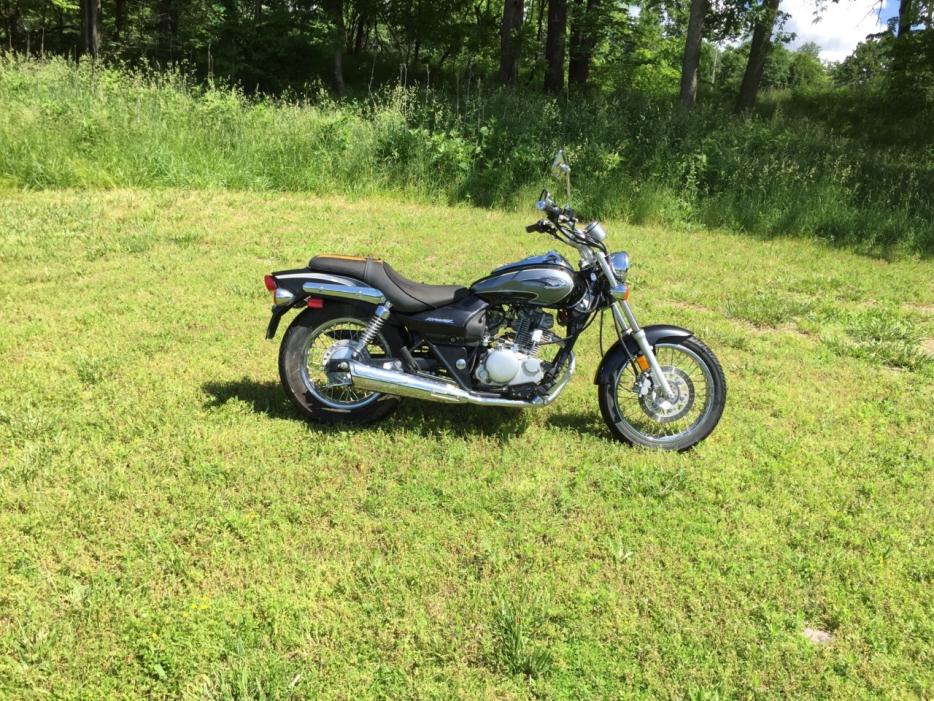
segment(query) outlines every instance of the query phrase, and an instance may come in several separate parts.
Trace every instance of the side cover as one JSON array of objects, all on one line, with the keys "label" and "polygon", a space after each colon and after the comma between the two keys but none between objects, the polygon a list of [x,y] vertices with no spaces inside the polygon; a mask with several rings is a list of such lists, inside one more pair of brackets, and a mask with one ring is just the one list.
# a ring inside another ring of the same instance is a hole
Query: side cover
[{"label": "side cover", "polygon": [[485,311],[489,304],[475,295],[469,295],[447,306],[410,315],[396,315],[405,327],[411,331],[419,333],[434,343],[450,344],[476,345],[482,337],[485,327]]}]

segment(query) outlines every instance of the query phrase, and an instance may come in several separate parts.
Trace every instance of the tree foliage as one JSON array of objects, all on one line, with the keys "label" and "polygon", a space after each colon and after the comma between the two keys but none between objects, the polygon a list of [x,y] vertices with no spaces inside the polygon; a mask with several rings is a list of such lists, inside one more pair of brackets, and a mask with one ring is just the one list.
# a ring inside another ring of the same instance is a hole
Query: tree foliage
[{"label": "tree foliage", "polygon": [[[182,65],[199,76],[239,85],[248,93],[313,92],[319,88],[359,94],[389,82],[444,84],[458,92],[476,88],[477,80],[561,93],[637,91],[675,97],[680,86],[685,106],[707,99],[735,99],[746,76],[748,103],[758,90],[785,89],[802,92],[831,89],[867,89],[892,95],[911,107],[924,109],[934,101],[934,0],[901,0],[901,9],[888,31],[865,40],[844,62],[830,67],[819,59],[819,48],[810,44],[791,51],[781,25],[788,16],[774,8],[776,0],[694,0],[695,33],[688,37],[692,5],[689,0],[642,0],[638,5],[613,0],[161,0],[0,0],[0,46],[21,53],[78,56],[86,52],[135,65]],[[814,0],[818,14],[823,0]]]}]

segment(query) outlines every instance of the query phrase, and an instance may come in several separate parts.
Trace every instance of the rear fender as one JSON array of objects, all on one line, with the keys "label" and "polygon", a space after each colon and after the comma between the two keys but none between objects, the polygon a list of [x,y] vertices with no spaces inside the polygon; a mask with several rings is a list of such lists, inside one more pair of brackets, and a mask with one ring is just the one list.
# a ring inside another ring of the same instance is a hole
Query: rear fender
[{"label": "rear fender", "polygon": [[[622,340],[616,342],[605,354],[595,376],[595,384],[607,384],[613,381],[612,374],[615,369],[628,362],[641,353],[638,345],[631,333],[627,333]],[[660,324],[643,327],[649,345],[653,347],[660,343],[682,340],[692,337],[693,333],[686,329],[676,326]]]},{"label": "rear fender", "polygon": [[276,271],[272,275],[276,282],[276,288],[285,290],[293,295],[293,300],[288,304],[272,306],[271,317],[266,332],[266,339],[272,339],[275,335],[282,317],[291,309],[300,309],[304,307],[309,296],[303,289],[304,283],[313,282],[346,286],[365,286],[363,282],[352,277],[313,272],[306,268]]},{"label": "rear fender", "polygon": [[315,282],[348,286],[365,286],[363,282],[355,278],[311,271],[306,268],[281,271],[272,273],[272,277],[276,280],[277,287],[286,289],[296,296],[296,300],[309,296],[302,289],[305,282]]}]

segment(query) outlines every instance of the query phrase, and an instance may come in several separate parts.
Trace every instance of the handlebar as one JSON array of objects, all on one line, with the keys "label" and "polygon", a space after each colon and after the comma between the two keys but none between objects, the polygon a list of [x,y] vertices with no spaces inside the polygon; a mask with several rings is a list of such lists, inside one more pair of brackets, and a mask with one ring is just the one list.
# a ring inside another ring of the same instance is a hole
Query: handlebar
[{"label": "handlebar", "polygon": [[541,199],[536,203],[536,207],[541,211],[543,211],[551,216],[556,217],[561,214],[563,214],[563,210],[561,208],[545,199]]}]

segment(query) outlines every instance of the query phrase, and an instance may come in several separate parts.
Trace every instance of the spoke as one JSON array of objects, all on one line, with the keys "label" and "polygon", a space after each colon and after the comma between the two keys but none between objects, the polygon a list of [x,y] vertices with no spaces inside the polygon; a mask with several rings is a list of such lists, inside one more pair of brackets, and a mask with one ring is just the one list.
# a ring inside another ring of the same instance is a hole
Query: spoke
[{"label": "spoke", "polygon": [[[377,394],[358,390],[343,382],[332,382],[325,371],[324,363],[335,344],[347,345],[358,340],[366,325],[363,321],[354,319],[338,319],[324,325],[313,332],[306,347],[304,374],[310,390],[320,398],[336,405],[355,405]],[[378,336],[363,349],[364,356],[379,358],[391,358],[382,336]]]},{"label": "spoke", "polygon": [[[625,372],[620,374],[616,390],[617,407],[623,420],[634,430],[651,440],[668,440],[691,431],[702,421],[710,407],[711,399],[709,374],[699,358],[689,349],[668,345],[655,348],[656,361],[678,392],[689,392],[693,395],[689,397],[680,396],[671,409],[664,410],[655,405],[651,395],[641,398],[631,387],[648,374],[654,386],[654,376],[647,372],[638,374],[630,367]],[[661,421],[665,414],[674,415],[683,410],[691,403],[685,414],[671,421]]]}]

